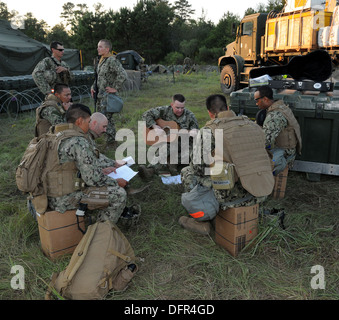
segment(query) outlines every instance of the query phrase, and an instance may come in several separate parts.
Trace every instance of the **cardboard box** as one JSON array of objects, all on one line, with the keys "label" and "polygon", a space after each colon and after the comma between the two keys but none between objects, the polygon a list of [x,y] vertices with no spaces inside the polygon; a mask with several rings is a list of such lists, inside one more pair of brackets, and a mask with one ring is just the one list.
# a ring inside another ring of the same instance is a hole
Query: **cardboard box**
[{"label": "cardboard box", "polygon": [[232,208],[225,210],[220,210],[215,219],[215,240],[217,244],[223,247],[233,256],[237,256],[242,249],[253,239],[258,235],[258,224],[259,204],[253,205],[255,206]]},{"label": "cardboard box", "polygon": [[[37,217],[40,238],[42,250],[46,256],[53,260],[54,260],[63,255],[68,254],[72,254],[78,244],[83,237],[83,233],[78,228],[77,218],[75,214],[76,210],[72,210],[62,213],[55,211],[49,211],[44,214]],[[84,217],[79,217],[79,225],[82,230],[85,230],[85,224]]]},{"label": "cardboard box", "polygon": [[286,166],[286,168],[275,177],[275,185],[273,190],[272,195],[274,199],[282,199],[284,198],[286,189],[288,172],[288,166]]}]

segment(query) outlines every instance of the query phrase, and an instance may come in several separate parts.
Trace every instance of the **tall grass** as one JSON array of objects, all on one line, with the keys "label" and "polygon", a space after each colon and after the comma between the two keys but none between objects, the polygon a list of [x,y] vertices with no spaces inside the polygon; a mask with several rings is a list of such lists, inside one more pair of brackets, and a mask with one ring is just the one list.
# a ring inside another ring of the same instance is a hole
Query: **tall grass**
[{"label": "tall grass", "polygon": [[[109,292],[107,300],[147,300],[190,299],[205,300],[290,299],[297,300],[338,299],[339,254],[338,225],[338,177],[322,176],[321,182],[308,182],[303,173],[289,172],[286,194],[285,198],[279,201],[269,198],[264,206],[268,208],[284,208],[286,214],[284,230],[275,216],[264,216],[260,217],[258,237],[237,257],[233,257],[213,241],[213,237],[194,234],[180,227],[177,221],[180,216],[186,214],[180,200],[182,189],[181,185],[165,186],[159,178],[154,178],[149,188],[128,198],[128,205],[135,203],[141,204],[142,212],[139,224],[131,229],[122,229],[137,254],[143,260],[139,262],[139,272],[125,292]],[[0,299],[23,299],[32,300],[43,299],[52,273],[62,271],[69,263],[69,256],[53,263],[41,253],[37,224],[28,213],[25,196],[17,190],[14,177],[16,168],[28,143],[33,136],[34,112],[26,112],[13,119],[4,114],[0,114],[0,137],[1,141],[0,168]],[[208,119],[204,101],[209,94],[220,93],[217,73],[200,73],[187,76],[176,74],[174,78],[166,75],[151,76],[140,91],[126,93],[124,111],[116,117],[117,129],[128,128],[135,132],[142,113],[152,107],[169,104],[172,94],[183,93],[187,100],[186,106],[195,113],[201,127]],[[311,268],[315,265],[322,265],[325,271],[326,290],[316,290],[311,288]],[[11,288],[10,281],[14,275],[10,273],[13,265],[22,265],[25,271],[25,290],[15,290]],[[132,188],[146,184],[137,176],[131,182]],[[114,151],[110,150],[105,153],[111,157],[115,156]],[[89,99],[85,103],[93,107]]]}]

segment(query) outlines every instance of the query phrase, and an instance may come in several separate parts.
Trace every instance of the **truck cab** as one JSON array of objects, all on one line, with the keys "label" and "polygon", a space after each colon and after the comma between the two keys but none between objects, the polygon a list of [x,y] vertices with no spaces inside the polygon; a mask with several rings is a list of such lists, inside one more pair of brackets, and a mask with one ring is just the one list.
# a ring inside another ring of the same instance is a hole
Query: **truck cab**
[{"label": "truck cab", "polygon": [[249,78],[249,71],[254,67],[260,66],[261,43],[261,39],[265,34],[265,28],[268,13],[256,13],[243,18],[237,30],[235,41],[227,45],[225,55],[219,58],[218,65],[220,73],[220,82],[222,91],[226,94],[228,94],[238,89],[243,86],[247,86]]}]

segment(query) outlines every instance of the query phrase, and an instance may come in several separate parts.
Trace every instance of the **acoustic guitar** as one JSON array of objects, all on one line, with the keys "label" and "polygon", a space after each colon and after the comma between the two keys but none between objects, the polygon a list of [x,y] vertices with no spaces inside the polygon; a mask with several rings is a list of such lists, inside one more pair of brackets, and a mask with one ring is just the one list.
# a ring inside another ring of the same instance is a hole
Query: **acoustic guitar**
[{"label": "acoustic guitar", "polygon": [[[173,129],[179,130],[180,128],[178,124],[174,121],[167,121],[160,119],[156,119],[156,124],[162,128],[165,131],[166,135],[166,141],[162,136],[161,138],[161,142],[165,142],[169,143],[173,142],[178,138],[178,134],[170,132]],[[146,128],[144,138],[146,144],[149,145],[153,145],[159,142],[159,136],[155,134],[155,130],[152,128]]]}]

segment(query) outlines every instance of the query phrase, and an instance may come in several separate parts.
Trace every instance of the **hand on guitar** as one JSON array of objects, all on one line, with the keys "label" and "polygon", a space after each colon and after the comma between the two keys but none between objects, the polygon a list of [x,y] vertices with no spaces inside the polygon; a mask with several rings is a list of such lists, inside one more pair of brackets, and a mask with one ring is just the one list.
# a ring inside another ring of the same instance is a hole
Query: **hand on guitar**
[{"label": "hand on guitar", "polygon": [[154,130],[155,135],[158,136],[166,135],[166,133],[163,129],[163,128],[158,125],[154,124],[152,127]]}]

